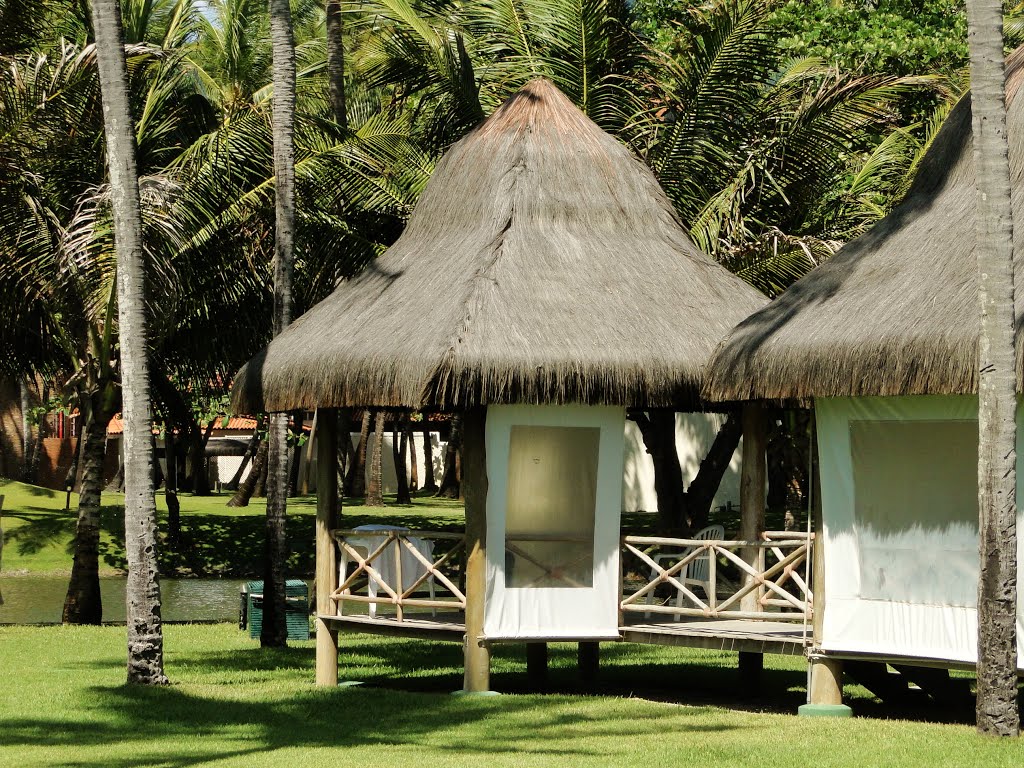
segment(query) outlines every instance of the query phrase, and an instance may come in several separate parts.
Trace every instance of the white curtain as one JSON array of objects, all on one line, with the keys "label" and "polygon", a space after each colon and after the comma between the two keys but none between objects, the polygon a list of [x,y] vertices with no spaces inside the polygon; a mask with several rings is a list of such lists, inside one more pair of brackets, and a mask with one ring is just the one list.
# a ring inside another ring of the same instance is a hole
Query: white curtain
[{"label": "white curtain", "polygon": [[484,635],[493,638],[597,639],[618,637],[619,527],[623,457],[624,409],[611,407],[565,406],[491,406],[487,412],[486,439],[488,484],[487,509],[487,583]]},{"label": "white curtain", "polygon": [[[887,398],[833,398],[816,400],[824,524],[825,604],[822,645],[826,650],[968,662],[976,661],[976,604],[978,573],[977,474],[977,398],[970,396],[918,396]],[[1019,621],[1024,615],[1024,600],[1018,606]],[[1019,645],[1024,648],[1024,635],[1019,627]]]}]

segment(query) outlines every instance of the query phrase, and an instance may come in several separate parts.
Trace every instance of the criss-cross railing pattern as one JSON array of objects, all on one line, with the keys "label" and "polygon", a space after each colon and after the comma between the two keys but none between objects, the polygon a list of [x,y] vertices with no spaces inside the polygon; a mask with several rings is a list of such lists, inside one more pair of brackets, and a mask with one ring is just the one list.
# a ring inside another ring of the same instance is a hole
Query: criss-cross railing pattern
[{"label": "criss-cross railing pattern", "polygon": [[[806,578],[807,559],[814,534],[785,531],[764,532],[760,541],[678,539],[652,536],[627,536],[623,538],[624,566],[627,560],[649,573],[644,584],[621,600],[621,611],[672,615],[679,617],[784,621],[810,620],[813,597]],[[664,585],[672,593],[667,600],[654,598],[656,591]],[[691,578],[692,572],[699,572],[701,578]]]},{"label": "criss-cross railing pattern", "polygon": [[[394,619],[404,621],[407,608],[421,608],[433,610],[464,611],[466,603],[464,590],[458,585],[462,578],[459,572],[465,549],[465,534],[430,531],[383,530],[377,531],[352,530],[334,530],[332,536],[338,548],[341,566],[336,588],[330,596],[338,608],[337,615],[344,615],[344,603],[369,603],[370,615],[375,615],[378,607],[394,606]],[[348,573],[348,563],[354,563],[355,567]],[[421,595],[426,589],[428,597]]]}]

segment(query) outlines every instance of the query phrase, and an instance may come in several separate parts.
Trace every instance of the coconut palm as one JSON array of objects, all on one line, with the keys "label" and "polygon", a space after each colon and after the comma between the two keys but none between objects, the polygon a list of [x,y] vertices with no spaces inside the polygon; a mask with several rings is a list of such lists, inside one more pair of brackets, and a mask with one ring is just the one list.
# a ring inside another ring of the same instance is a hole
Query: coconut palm
[{"label": "coconut palm", "polygon": [[375,0],[350,10],[352,34],[357,38],[352,65],[368,87],[390,89],[394,95],[394,104],[415,113],[418,133],[427,147],[441,151],[482,121],[495,108],[528,81],[541,75],[550,79],[604,129],[621,133],[640,105],[627,84],[648,63],[644,50],[630,31],[630,3],[607,0],[482,0],[473,3],[454,0],[414,3],[403,0]]},{"label": "coconut palm", "polygon": [[344,22],[340,0],[326,0],[325,8],[326,44],[326,51],[329,93],[335,121],[341,128],[347,128],[348,123],[345,92],[345,53]]},{"label": "coconut palm", "polygon": [[967,0],[970,53],[974,166],[977,189],[977,233],[978,285],[981,319],[979,354],[979,517],[980,569],[978,603],[977,725],[979,732],[1003,736],[1019,735],[1016,620],[1017,616],[1016,471],[1016,371],[1014,337],[1013,217],[1006,123],[1003,40],[1003,8],[1000,0]]},{"label": "coconut palm", "polygon": [[[289,0],[269,0],[269,16],[273,69],[273,135],[275,207],[275,230],[273,330],[275,337],[290,324],[292,309],[292,276],[294,260],[295,194],[295,139],[296,59]],[[287,644],[285,576],[284,572],[287,555],[285,520],[288,489],[288,415],[284,413],[271,414],[268,436],[268,458],[266,546],[264,586],[264,616],[261,635],[261,647],[279,647]]]},{"label": "coconut palm", "polygon": [[[939,88],[938,79],[844,75],[814,59],[786,59],[776,46],[769,18],[774,5],[760,0],[722,0],[697,13],[689,28],[679,29],[678,56],[660,55],[664,70],[650,86],[658,101],[643,152],[699,246],[767,295],[775,295],[885,213],[899,197],[932,132],[926,130],[924,141],[909,127],[897,126],[899,99],[923,88]],[[943,117],[955,93],[940,108]]]},{"label": "coconut palm", "polygon": [[[12,372],[35,373],[64,382],[65,400],[78,409],[83,419],[82,480],[72,573],[63,616],[70,623],[98,623],[101,618],[98,572],[99,508],[107,425],[120,400],[113,262],[106,274],[96,266],[104,260],[92,260],[72,247],[67,227],[94,192],[84,184],[104,174],[94,149],[102,130],[94,48],[65,43],[50,53],[6,60],[7,76],[0,81],[0,154],[5,193],[0,198],[0,242],[4,324],[0,337],[5,366]],[[148,52],[134,50],[133,70],[145,69]],[[164,125],[157,108],[150,113],[151,127]]]},{"label": "coconut palm", "polygon": [[151,419],[146,345],[146,320],[143,297],[144,276],[141,207],[135,153],[135,126],[130,109],[128,79],[118,0],[93,0],[92,6],[98,71],[103,97],[104,124],[118,260],[118,313],[121,354],[125,452],[125,535],[128,564],[127,603],[128,648],[128,682],[160,685],[167,682],[163,667],[163,643],[157,563],[156,517],[152,483]]}]

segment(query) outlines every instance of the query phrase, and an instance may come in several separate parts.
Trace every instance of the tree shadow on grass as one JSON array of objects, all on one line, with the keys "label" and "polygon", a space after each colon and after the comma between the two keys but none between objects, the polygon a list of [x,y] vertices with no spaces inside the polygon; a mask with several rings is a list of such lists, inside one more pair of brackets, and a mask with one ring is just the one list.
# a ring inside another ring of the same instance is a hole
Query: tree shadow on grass
[{"label": "tree shadow on grass", "polygon": [[[4,511],[5,527],[4,534],[4,543],[15,547],[20,556],[30,556],[50,547],[55,543],[65,543],[69,555],[72,550],[70,541],[74,538],[76,523],[76,515],[72,512],[56,514],[50,508],[31,506],[20,506],[15,510]],[[20,520],[20,526],[9,526],[10,520]]]},{"label": "tree shadow on grass", "polygon": [[[691,705],[714,706],[735,710],[792,713],[805,701],[805,672],[798,670],[765,669],[760,693],[752,695],[742,691],[734,653],[720,652],[696,657],[653,646],[607,643],[601,645],[601,666],[596,679],[590,681],[580,678],[575,644],[550,644],[547,681],[540,685],[527,674],[525,644],[503,644],[493,647],[491,687],[503,693],[527,694],[538,693],[580,696],[612,696]],[[462,686],[463,660],[461,644],[452,642],[387,639],[341,634],[339,676],[374,688],[417,693],[448,693]],[[216,676],[244,677],[267,670],[299,672],[313,679],[314,652],[311,648],[259,649],[254,646],[252,651],[203,653],[198,656],[198,666]]]},{"label": "tree shadow on grass", "polygon": [[[273,701],[254,701],[223,695],[230,687],[204,696],[177,687],[149,688],[122,686],[87,689],[89,717],[9,720],[0,732],[0,747],[66,747],[78,750],[66,766],[193,765],[202,762],[292,748],[338,748],[362,746],[414,747],[447,752],[563,756],[568,760],[606,755],[590,739],[610,736],[618,743],[672,731],[706,733],[735,729],[735,725],[693,717],[693,711],[674,709],[650,713],[640,722],[620,716],[591,716],[559,698],[509,697],[498,699],[467,699],[370,688],[325,690],[309,687]],[[110,753],[94,758],[88,755],[88,747],[99,747],[120,742],[136,743],[122,759]],[[586,739],[572,738],[581,727],[585,728]],[[97,723],[96,712],[104,717]]]}]

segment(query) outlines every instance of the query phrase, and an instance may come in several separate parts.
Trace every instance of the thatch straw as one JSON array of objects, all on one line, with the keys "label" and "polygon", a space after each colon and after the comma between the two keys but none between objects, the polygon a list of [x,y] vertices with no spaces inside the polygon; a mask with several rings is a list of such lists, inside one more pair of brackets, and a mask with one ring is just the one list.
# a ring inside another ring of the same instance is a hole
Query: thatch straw
[{"label": "thatch straw", "polygon": [[549,82],[538,80],[527,85],[445,155],[424,191],[403,235],[375,264],[305,314],[239,372],[234,385],[235,407],[242,412],[361,405],[450,408],[492,403],[587,403],[696,407],[703,367],[723,334],[765,301],[759,294],[698,250],[686,236],[652,173],[621,144],[603,132]]},{"label": "thatch straw", "polygon": [[[785,292],[771,304],[742,322],[722,345],[711,363],[704,395],[715,400],[777,399],[847,396],[975,393],[977,389],[978,344],[980,325],[975,250],[975,181],[972,152],[970,94],[956,104],[927,154],[907,198],[892,213]],[[1007,61],[1007,93],[1016,254],[1024,248],[1024,100],[1014,98],[1024,77],[1024,55],[1018,50]],[[1018,388],[1020,392],[1023,338],[1020,329],[1024,306],[1024,258],[1015,258]]]}]

